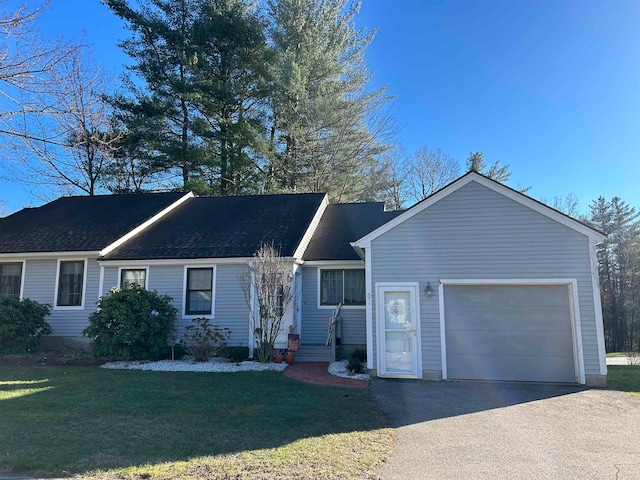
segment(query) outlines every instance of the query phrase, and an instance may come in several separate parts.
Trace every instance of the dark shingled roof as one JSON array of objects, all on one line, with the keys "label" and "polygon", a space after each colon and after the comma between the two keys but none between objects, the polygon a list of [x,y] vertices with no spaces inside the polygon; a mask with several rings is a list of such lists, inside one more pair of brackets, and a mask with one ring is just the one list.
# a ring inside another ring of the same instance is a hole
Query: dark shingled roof
[{"label": "dark shingled roof", "polygon": [[184,193],[172,193],[108,195],[89,197],[85,196],[63,197],[37,208],[26,208],[0,220],[0,253],[86,251],[97,251],[107,246],[185,195]]},{"label": "dark shingled roof", "polygon": [[303,256],[305,261],[322,260],[360,260],[360,258],[350,243],[364,236],[400,214],[403,210],[385,212],[383,203],[373,202],[366,203],[334,204],[328,206],[310,243]]},{"label": "dark shingled roof", "polygon": [[304,194],[291,194],[227,197],[203,197],[190,199],[143,232],[105,256],[104,260],[182,259],[251,257],[263,242],[273,243],[283,256],[292,256],[309,226],[325,195],[317,193]]}]

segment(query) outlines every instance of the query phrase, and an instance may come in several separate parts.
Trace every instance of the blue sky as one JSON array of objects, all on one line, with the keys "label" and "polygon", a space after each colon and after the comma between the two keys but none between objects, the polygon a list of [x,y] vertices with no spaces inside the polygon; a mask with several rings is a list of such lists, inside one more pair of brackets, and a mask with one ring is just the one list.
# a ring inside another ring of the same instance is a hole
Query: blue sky
[{"label": "blue sky", "polygon": [[[358,26],[379,30],[367,53],[376,85],[387,85],[394,98],[392,108],[399,128],[398,139],[408,152],[423,146],[442,149],[463,164],[470,151],[482,151],[488,163],[498,160],[511,166],[511,186],[532,186],[528,194],[537,198],[576,193],[582,210],[586,211],[589,203],[600,195],[610,198],[617,195],[633,206],[640,207],[640,1],[631,0],[493,1],[365,0],[357,19]],[[53,0],[52,8],[43,16],[42,27],[47,34],[76,38],[84,31],[86,41],[93,46],[95,59],[116,75],[126,59],[115,44],[127,35],[119,19],[97,0]],[[0,181],[0,195],[11,212],[33,201],[24,187]]]}]

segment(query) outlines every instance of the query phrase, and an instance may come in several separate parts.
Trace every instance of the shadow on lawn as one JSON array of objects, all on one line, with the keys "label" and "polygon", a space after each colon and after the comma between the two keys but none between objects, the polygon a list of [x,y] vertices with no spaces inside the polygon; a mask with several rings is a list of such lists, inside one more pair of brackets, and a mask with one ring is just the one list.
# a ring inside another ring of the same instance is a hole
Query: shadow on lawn
[{"label": "shadow on lawn", "polygon": [[577,393],[587,389],[583,387],[568,385],[495,382],[456,381],[434,382],[406,380],[374,379],[370,388],[372,399],[391,416],[393,427],[396,427],[490,410]]},{"label": "shadow on lawn", "polygon": [[320,437],[329,434],[374,430],[388,426],[387,417],[371,400],[367,390],[315,386],[301,383],[274,372],[251,372],[227,374],[148,372],[78,367],[6,367],[0,367],[0,470],[58,475],[83,473],[98,469],[109,469],[187,460],[199,457],[229,454],[281,447],[299,439]]}]

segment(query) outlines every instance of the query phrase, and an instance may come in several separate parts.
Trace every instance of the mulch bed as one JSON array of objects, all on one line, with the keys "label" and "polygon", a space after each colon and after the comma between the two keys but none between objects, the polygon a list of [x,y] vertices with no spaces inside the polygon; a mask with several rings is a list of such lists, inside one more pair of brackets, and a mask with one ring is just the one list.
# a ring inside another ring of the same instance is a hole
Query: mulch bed
[{"label": "mulch bed", "polygon": [[27,366],[70,366],[93,367],[99,366],[107,362],[109,359],[100,358],[96,358],[87,353],[74,350],[59,350],[57,351],[37,351],[19,355],[10,354],[6,355],[0,355],[0,365]]}]

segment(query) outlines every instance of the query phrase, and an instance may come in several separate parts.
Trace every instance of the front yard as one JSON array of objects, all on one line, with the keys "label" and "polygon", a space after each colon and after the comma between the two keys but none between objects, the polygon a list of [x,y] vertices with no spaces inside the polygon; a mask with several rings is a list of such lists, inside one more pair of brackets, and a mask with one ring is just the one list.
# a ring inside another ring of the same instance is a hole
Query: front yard
[{"label": "front yard", "polygon": [[0,373],[0,472],[27,472],[40,475],[81,475],[92,478],[364,478],[391,454],[393,446],[393,434],[383,413],[370,399],[367,390],[321,387],[299,383],[274,372],[251,372],[224,374],[152,372],[75,367],[34,367],[2,365]]},{"label": "front yard", "polygon": [[640,366],[613,365],[609,365],[608,370],[607,383],[610,388],[628,392],[638,396],[640,396]]}]

